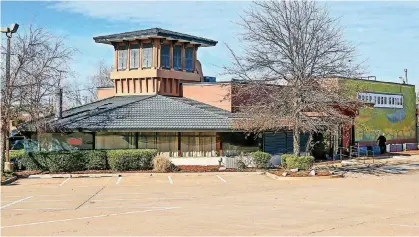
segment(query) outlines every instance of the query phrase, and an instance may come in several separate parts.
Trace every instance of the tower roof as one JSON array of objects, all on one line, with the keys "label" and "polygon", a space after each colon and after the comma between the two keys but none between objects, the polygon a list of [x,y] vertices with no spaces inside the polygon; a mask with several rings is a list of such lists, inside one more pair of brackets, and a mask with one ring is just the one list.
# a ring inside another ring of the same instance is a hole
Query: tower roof
[{"label": "tower roof", "polygon": [[121,33],[108,35],[94,37],[95,42],[98,43],[110,44],[118,42],[127,41],[131,41],[140,39],[155,38],[159,38],[171,40],[176,40],[180,42],[188,42],[192,44],[196,44],[205,47],[214,46],[219,42],[209,39],[172,31],[159,28],[152,28],[148,29]]}]

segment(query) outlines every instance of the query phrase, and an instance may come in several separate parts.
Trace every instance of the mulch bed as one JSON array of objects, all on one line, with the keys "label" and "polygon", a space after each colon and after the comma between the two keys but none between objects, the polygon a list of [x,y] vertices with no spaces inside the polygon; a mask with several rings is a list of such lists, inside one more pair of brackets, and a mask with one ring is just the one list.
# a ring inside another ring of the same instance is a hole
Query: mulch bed
[{"label": "mulch bed", "polygon": [[[271,173],[282,177],[282,173],[287,172],[287,176],[285,177],[312,177],[314,176],[310,175],[310,171],[302,171],[294,172],[286,171],[285,169],[281,168],[280,169],[271,171],[268,171]],[[316,172],[316,176],[329,176],[333,175],[328,171],[324,170],[319,170],[317,171]]]},{"label": "mulch bed", "polygon": [[[110,173],[159,173],[152,170],[137,170],[125,171],[103,170],[86,170],[82,171],[62,172],[52,172],[36,170],[34,171],[18,171],[14,173],[20,177],[26,177],[30,175],[41,174],[87,174]],[[181,165],[176,167],[180,169],[179,173],[196,172],[255,172],[259,170],[255,168],[249,168],[241,170],[233,169],[219,170],[219,166],[209,166],[189,165]]]}]

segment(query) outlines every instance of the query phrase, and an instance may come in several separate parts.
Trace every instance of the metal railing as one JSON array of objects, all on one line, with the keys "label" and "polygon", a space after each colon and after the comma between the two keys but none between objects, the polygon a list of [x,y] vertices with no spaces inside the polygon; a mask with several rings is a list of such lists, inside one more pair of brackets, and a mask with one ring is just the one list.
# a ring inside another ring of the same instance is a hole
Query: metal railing
[{"label": "metal railing", "polygon": [[374,164],[375,156],[376,155],[374,151],[375,150],[368,150],[367,146],[362,146],[356,145],[358,146],[349,146],[349,148],[343,147],[338,147],[338,152],[333,158],[333,160],[338,160],[355,159],[359,159],[363,158],[365,164],[366,159],[371,158],[372,158]]}]

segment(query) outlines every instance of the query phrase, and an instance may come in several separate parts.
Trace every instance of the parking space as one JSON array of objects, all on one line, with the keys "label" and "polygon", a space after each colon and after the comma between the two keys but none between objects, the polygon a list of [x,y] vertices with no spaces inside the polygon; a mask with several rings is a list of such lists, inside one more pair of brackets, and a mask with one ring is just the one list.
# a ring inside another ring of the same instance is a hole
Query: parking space
[{"label": "parking space", "polygon": [[419,223],[413,219],[418,217],[417,197],[419,190],[417,183],[419,173],[388,177],[384,179],[373,177],[362,179],[335,179],[283,181],[275,180],[257,173],[218,173],[190,174],[176,173],[172,174],[131,174],[120,177],[80,178],[21,179],[11,185],[2,186],[1,195],[2,233],[6,235],[94,235],[296,235],[388,234],[419,234]]}]

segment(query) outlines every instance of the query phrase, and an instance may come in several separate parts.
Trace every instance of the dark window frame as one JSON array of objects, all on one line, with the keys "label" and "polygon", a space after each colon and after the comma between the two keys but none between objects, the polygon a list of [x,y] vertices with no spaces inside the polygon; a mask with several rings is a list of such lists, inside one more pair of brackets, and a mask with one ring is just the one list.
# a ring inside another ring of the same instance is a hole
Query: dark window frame
[{"label": "dark window frame", "polygon": [[[147,69],[152,68],[153,60],[153,43],[143,43],[141,48],[143,53],[142,54],[142,59],[141,57],[142,64],[141,68],[143,69]],[[150,61],[146,66],[144,63],[144,56],[145,56],[144,52],[145,49],[150,50],[150,56],[149,54]]]},{"label": "dark window frame", "polygon": [[[161,67],[164,69],[169,69],[171,68],[170,63],[170,45],[168,44],[161,44],[161,54],[160,52]],[[163,54],[164,52],[163,48],[167,49],[167,54]]]},{"label": "dark window frame", "polygon": [[[183,70],[182,69],[182,50],[183,46],[179,45],[174,45],[173,48],[173,69],[179,71]],[[180,55],[177,55],[177,49],[179,49]],[[177,65],[177,61],[179,61],[179,65]]]},{"label": "dark window frame", "polygon": [[[118,71],[122,71],[127,70],[128,56],[128,46],[126,45],[122,45],[118,46],[118,54],[117,52],[118,62],[117,69]],[[120,62],[122,62],[125,61],[125,63],[120,64]],[[121,60],[121,58],[125,58],[125,60]],[[125,55],[120,55],[123,54]],[[120,66],[121,64],[121,68]]]},{"label": "dark window frame", "polygon": [[[140,66],[140,44],[130,44],[130,56],[129,54],[130,60],[130,69],[138,69]],[[137,64],[136,66],[132,66],[134,65],[132,61],[133,58],[137,58]],[[132,57],[132,54],[134,50],[137,52],[137,57]]]},{"label": "dark window frame", "polygon": [[[193,72],[194,68],[193,62],[194,63],[193,57],[194,49],[193,47],[186,47],[185,50],[185,70],[189,72]],[[188,55],[188,50],[190,53],[189,57]]]}]

